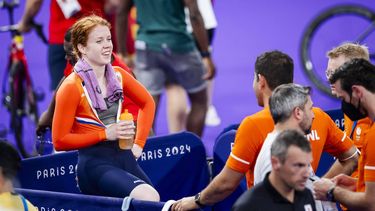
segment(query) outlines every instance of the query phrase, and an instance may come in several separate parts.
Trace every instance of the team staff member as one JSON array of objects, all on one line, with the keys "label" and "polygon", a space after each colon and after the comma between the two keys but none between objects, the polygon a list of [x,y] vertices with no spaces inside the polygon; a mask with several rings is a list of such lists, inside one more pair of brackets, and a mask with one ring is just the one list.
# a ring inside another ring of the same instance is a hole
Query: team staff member
[{"label": "team staff member", "polygon": [[[206,205],[213,204],[222,200],[235,190],[246,173],[247,184],[249,188],[253,186],[253,172],[256,159],[266,137],[273,129],[274,125],[268,106],[268,102],[273,90],[279,85],[293,82],[293,61],[289,56],[279,51],[266,52],[259,56],[256,61],[253,88],[257,98],[258,104],[265,109],[244,119],[237,131],[234,146],[228,159],[225,167],[203,191],[195,197],[186,197],[177,203],[182,203],[182,210],[196,209],[199,205]],[[325,176],[332,176],[343,172],[347,174],[351,173],[357,164],[357,150],[350,140],[335,124],[327,114],[318,108],[314,107],[313,110],[315,117],[312,126],[311,132],[307,136],[312,145],[313,157],[312,168],[316,171],[322,152],[325,151],[338,158],[340,163],[329,171]]]},{"label": "team staff member", "polygon": [[[326,179],[321,179],[314,184],[314,190],[317,198],[323,200],[331,200],[336,201],[342,204],[350,210],[372,211],[375,210],[375,153],[375,126],[373,122],[370,128],[365,135],[364,144],[361,151],[361,157],[358,166],[358,180],[345,175],[339,175],[332,180]],[[342,100],[343,105],[350,104],[352,109],[344,110],[346,114],[366,114],[374,123],[375,119],[375,66],[365,59],[354,59],[341,66],[330,78],[330,83],[335,86],[336,95]]]},{"label": "team staff member", "polygon": [[[328,63],[326,73],[327,81],[337,69],[346,62],[356,58],[360,58],[370,60],[369,56],[369,52],[367,47],[363,45],[351,43],[346,43],[334,48],[327,53],[328,58]],[[346,115],[344,115],[344,119],[345,133],[350,137],[359,151],[363,148],[362,147],[364,139],[364,135],[369,128],[370,128],[372,124],[372,120],[364,115],[353,115],[349,112],[350,118]],[[331,90],[333,95],[336,95],[335,89],[334,85],[331,85]],[[358,178],[358,171],[357,170],[351,175],[355,178]],[[345,111],[349,108],[345,106],[341,108]]]},{"label": "team staff member", "polygon": [[294,130],[286,130],[279,133],[276,138],[271,147],[271,153],[270,151],[272,168],[271,172],[266,174],[264,181],[246,192],[237,200],[232,209],[234,211],[284,210],[282,211],[307,210],[311,211],[316,210],[313,196],[310,190],[306,189],[305,185],[310,174],[310,164],[312,160],[311,146],[306,138],[301,133]]},{"label": "team staff member", "polygon": [[295,84],[285,84],[277,87],[270,98],[269,102],[269,106],[275,125],[274,130],[270,133],[267,136],[257,157],[254,169],[254,183],[255,185],[264,180],[266,174],[272,170],[270,149],[272,144],[275,140],[277,136],[281,131],[289,129],[297,130],[302,134],[307,135],[311,130],[312,122],[314,118],[314,114],[312,110],[313,106],[313,103],[310,96],[311,88],[309,87],[305,87]]},{"label": "team staff member", "polygon": [[[74,67],[74,72],[66,78],[57,92],[55,112],[53,120],[52,133],[55,150],[79,150],[77,175],[79,186],[83,193],[89,194],[119,197],[129,196],[137,199],[158,201],[160,197],[155,189],[151,186],[151,182],[139,166],[135,158],[140,156],[153,121],[155,106],[151,96],[142,85],[135,80],[132,76],[119,67],[114,67],[110,64],[113,47],[108,22],[102,18],[93,15],[81,19],[72,26],[72,40],[74,52],[79,59]],[[125,93],[128,97],[139,106],[138,127],[134,144],[128,142],[125,149],[119,148],[118,139],[133,139],[134,133],[134,124],[130,121],[118,121],[121,110],[122,97]]]}]

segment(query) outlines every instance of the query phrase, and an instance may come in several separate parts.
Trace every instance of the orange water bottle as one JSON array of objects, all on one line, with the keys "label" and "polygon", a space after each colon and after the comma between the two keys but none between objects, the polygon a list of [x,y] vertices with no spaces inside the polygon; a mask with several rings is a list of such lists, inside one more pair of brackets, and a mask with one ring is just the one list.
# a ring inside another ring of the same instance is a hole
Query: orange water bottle
[{"label": "orange water bottle", "polygon": [[[119,139],[119,145],[120,149],[131,149],[133,145],[133,139]],[[120,115],[120,120],[123,121],[133,121],[133,115],[127,111],[129,110],[127,109],[125,109],[125,112]]]}]

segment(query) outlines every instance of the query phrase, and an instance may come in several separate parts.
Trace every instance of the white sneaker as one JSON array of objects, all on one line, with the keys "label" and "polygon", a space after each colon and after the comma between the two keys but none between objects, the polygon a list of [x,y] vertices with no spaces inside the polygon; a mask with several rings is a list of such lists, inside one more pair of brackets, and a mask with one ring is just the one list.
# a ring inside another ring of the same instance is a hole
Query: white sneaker
[{"label": "white sneaker", "polygon": [[205,120],[205,125],[208,126],[212,126],[212,127],[220,125],[221,121],[220,117],[219,117],[215,107],[212,105],[210,105],[207,112]]}]

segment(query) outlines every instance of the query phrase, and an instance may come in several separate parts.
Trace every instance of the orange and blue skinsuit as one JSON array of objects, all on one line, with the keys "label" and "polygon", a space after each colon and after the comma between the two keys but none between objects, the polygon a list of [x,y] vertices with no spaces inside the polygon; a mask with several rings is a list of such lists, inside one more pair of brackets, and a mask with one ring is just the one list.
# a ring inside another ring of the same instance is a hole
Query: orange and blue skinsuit
[{"label": "orange and blue skinsuit", "polygon": [[[91,101],[88,95],[83,82],[76,73],[71,73],[65,80],[59,89],[56,96],[56,105],[52,128],[53,143],[56,150],[79,150],[79,156],[77,173],[79,186],[83,193],[119,197],[126,197],[137,185],[146,183],[151,184],[151,182],[138,165],[131,151],[132,150],[123,150],[118,147],[118,141],[107,141],[105,130],[107,126],[99,117],[98,113],[91,105]],[[139,107],[139,111],[137,121],[137,130],[134,143],[143,148],[144,146],[153,122],[155,110],[155,104],[151,96],[141,84],[128,73],[118,67],[114,67],[115,72],[122,85],[124,95],[130,99]],[[111,114],[117,121],[122,109],[121,107],[122,103],[120,99],[116,108]]]}]

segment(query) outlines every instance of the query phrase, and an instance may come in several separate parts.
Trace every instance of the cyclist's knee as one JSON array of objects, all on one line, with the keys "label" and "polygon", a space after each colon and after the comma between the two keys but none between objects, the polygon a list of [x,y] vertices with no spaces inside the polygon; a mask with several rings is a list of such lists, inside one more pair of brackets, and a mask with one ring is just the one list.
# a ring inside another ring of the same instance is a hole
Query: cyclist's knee
[{"label": "cyclist's knee", "polygon": [[153,187],[148,184],[143,184],[139,185],[132,190],[129,196],[136,199],[140,200],[153,201],[160,201],[160,197],[158,193]]}]

